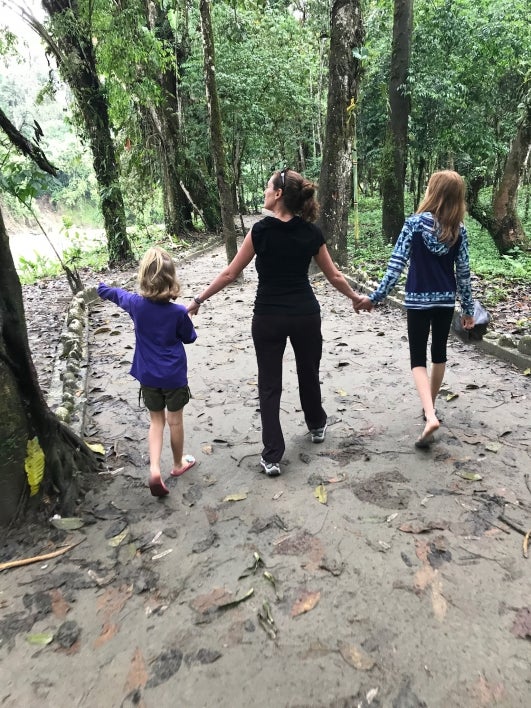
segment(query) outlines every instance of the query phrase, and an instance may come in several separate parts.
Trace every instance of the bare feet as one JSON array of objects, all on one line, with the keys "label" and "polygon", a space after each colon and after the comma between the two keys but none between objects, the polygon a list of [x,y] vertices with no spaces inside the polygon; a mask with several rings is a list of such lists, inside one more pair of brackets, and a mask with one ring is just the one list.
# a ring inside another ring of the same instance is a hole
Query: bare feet
[{"label": "bare feet", "polygon": [[149,487],[152,495],[158,497],[162,497],[167,495],[170,493],[168,488],[165,485],[160,476],[152,475],[149,480]]},{"label": "bare feet", "polygon": [[415,446],[419,448],[427,448],[433,441],[433,433],[440,427],[440,423],[436,416],[428,417],[422,434],[419,439],[415,442]]},{"label": "bare feet", "polygon": [[183,474],[188,470],[195,465],[196,461],[192,455],[185,455],[182,459],[180,467],[175,465],[171,472],[171,476],[175,477],[179,476]]}]

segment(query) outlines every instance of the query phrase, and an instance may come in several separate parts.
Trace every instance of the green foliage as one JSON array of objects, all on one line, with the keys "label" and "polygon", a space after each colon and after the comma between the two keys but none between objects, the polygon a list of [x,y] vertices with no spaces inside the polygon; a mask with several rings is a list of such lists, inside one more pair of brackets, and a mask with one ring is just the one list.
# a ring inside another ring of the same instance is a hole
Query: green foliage
[{"label": "green foliage", "polygon": [[[466,224],[468,234],[471,270],[476,277],[492,282],[488,290],[487,305],[505,298],[507,290],[511,283],[531,282],[531,243],[528,244],[528,249],[514,249],[512,253],[505,256],[500,256],[491,236],[472,219],[467,217]],[[393,246],[383,243],[381,228],[381,201],[377,198],[362,196],[360,200],[360,237],[358,243],[354,243],[350,232],[349,254],[351,267],[355,270],[361,270],[367,274],[371,280],[378,281],[384,275]],[[531,224],[528,223],[528,232],[531,233]]]}]

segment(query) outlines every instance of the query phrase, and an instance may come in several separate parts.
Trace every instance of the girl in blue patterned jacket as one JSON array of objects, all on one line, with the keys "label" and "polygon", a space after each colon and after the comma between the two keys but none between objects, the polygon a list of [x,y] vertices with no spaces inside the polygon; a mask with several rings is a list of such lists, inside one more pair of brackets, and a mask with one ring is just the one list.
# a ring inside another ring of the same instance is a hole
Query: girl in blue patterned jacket
[{"label": "girl in blue patterned jacket", "polygon": [[[378,287],[368,298],[374,304],[380,302],[390,293],[408,262],[409,267],[405,289],[405,302],[412,374],[422,405],[426,423],[422,434],[414,445],[427,448],[440,424],[435,411],[435,400],[443,380],[447,358],[447,342],[453,317],[457,291],[461,303],[463,328],[469,329],[474,326],[467,234],[462,222],[466,210],[464,179],[453,170],[437,171],[431,176],[426,193],[415,214],[406,220],[388,264],[387,271]],[[426,349],[431,328],[431,373],[428,377]]]}]

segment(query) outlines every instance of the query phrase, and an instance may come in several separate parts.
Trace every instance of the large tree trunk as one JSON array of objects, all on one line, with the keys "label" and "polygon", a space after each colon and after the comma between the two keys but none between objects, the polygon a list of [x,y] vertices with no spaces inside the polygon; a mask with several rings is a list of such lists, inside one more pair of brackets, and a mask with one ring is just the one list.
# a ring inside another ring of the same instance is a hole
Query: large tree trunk
[{"label": "large tree trunk", "polygon": [[509,152],[499,187],[494,192],[491,206],[479,203],[479,193],[484,184],[484,177],[476,177],[467,184],[467,202],[469,214],[484,228],[489,232],[500,254],[505,254],[515,246],[523,243],[525,239],[525,232],[516,210],[518,189],[521,172],[524,166],[531,141],[531,96],[527,96],[526,113],[519,125]]},{"label": "large tree trunk", "polygon": [[[169,48],[173,49],[175,62],[155,77],[160,86],[162,95],[160,102],[151,102],[146,108],[158,138],[157,150],[161,168],[161,179],[166,230],[171,238],[178,238],[193,229],[191,205],[180,186],[183,175],[183,165],[184,161],[183,150],[184,140],[182,134],[182,112],[179,98],[179,85],[178,72],[189,56],[190,46],[188,35],[188,9],[185,2],[178,3],[178,32],[174,33],[168,19],[167,9],[163,9],[160,4],[146,1],[145,9],[148,25],[158,39]],[[178,43],[176,38],[177,33],[180,38]]]},{"label": "large tree trunk", "polygon": [[220,201],[223,233],[227,259],[229,263],[237,253],[237,244],[232,196],[230,186],[227,180],[227,172],[222,127],[221,115],[215,75],[215,62],[214,43],[209,0],[200,0],[201,27],[204,53],[204,67],[206,91],[209,115],[213,159]]},{"label": "large tree trunk", "polygon": [[382,229],[385,242],[395,243],[404,222],[404,187],[407,159],[407,144],[408,122],[410,110],[410,99],[406,89],[410,62],[413,7],[413,0],[394,0],[394,16],[392,49],[389,88],[389,117],[383,153],[381,186],[383,199],[382,208]]},{"label": "large tree trunk", "polygon": [[[76,0],[42,0],[43,7],[49,14],[55,37],[54,42],[44,29],[41,35],[56,58],[63,78],[73,93],[92,152],[94,169],[100,192],[100,202],[107,236],[109,264],[114,265],[132,260],[133,254],[127,237],[125,213],[114,144],[112,140],[106,95],[98,76],[90,23],[83,21]],[[38,31],[38,23],[34,23],[34,28]]]},{"label": "large tree trunk", "polygon": [[63,425],[49,409],[39,386],[28,343],[21,288],[9,247],[9,242],[2,216],[0,211],[0,527],[13,523],[26,506],[30,493],[25,467],[28,441],[36,439],[44,454],[44,476],[33,496],[37,503],[47,500],[48,505],[47,512],[71,513],[78,495],[81,473],[95,468],[95,459],[85,444],[68,428]]},{"label": "large tree trunk", "polygon": [[499,186],[493,197],[492,208],[494,223],[493,239],[500,253],[505,253],[515,246],[523,243],[525,234],[522,224],[517,214],[517,197],[521,171],[523,169],[531,141],[531,93],[527,98],[526,113],[518,127],[517,132],[510,149]]},{"label": "large tree trunk", "polygon": [[348,215],[352,193],[352,153],[355,122],[355,108],[361,66],[355,55],[357,49],[362,47],[363,33],[360,4],[358,0],[334,0],[331,15],[328,100],[324,146],[319,185],[319,195],[321,210],[319,223],[325,234],[332,258],[342,267],[347,266],[347,239]]}]

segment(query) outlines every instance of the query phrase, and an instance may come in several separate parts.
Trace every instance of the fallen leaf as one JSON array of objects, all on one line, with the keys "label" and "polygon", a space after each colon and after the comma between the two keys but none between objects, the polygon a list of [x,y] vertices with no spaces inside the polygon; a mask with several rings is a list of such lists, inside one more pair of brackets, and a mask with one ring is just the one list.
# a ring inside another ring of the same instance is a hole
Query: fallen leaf
[{"label": "fallen leaf", "polygon": [[223,500],[223,502],[232,502],[244,500],[247,498],[247,492],[241,492],[243,493],[239,493],[226,496]]},{"label": "fallen leaf", "polygon": [[375,661],[365,652],[354,645],[349,644],[345,642],[338,642],[338,649],[343,659],[350,665],[357,669],[367,671],[372,669],[375,665]]},{"label": "fallen leaf", "polygon": [[93,644],[94,648],[98,648],[111,639],[117,634],[119,628],[117,624],[112,623],[110,624],[104,624],[100,636],[95,640]]},{"label": "fallen leaf", "polygon": [[456,393],[449,393],[446,397],[446,401],[451,401],[460,396]]},{"label": "fallen leaf", "polygon": [[111,547],[116,547],[120,545],[125,539],[128,535],[129,533],[129,529],[127,526],[123,531],[109,540],[108,543]]},{"label": "fallen leaf", "polygon": [[250,598],[254,593],[254,589],[250,588],[244,595],[229,601],[218,605],[218,609],[228,609],[232,607],[236,606]]},{"label": "fallen leaf", "polygon": [[447,602],[442,593],[442,582],[436,570],[431,586],[431,597],[432,605],[436,619],[442,621],[446,615],[447,609]]},{"label": "fallen leaf", "polygon": [[84,526],[84,522],[81,518],[77,517],[66,517],[62,518],[52,518],[51,523],[54,527],[63,530],[76,530]]},{"label": "fallen leaf", "polygon": [[477,473],[464,471],[458,471],[456,474],[463,479],[469,481],[479,481],[483,479],[481,475]]},{"label": "fallen leaf", "polygon": [[478,700],[480,705],[485,706],[496,704],[498,704],[504,693],[505,689],[502,683],[495,684],[489,683],[483,675],[480,675],[472,690]]},{"label": "fallen leaf", "polygon": [[54,634],[51,632],[43,632],[41,633],[37,633],[26,636],[26,641],[30,644],[38,646],[45,646],[49,644],[53,641]]},{"label": "fallen leaf", "polygon": [[61,590],[57,588],[53,588],[50,593],[52,602],[52,612],[56,618],[63,619],[71,609],[69,603],[65,600]]},{"label": "fallen leaf", "polygon": [[295,617],[311,610],[317,605],[320,599],[320,591],[304,591],[292,607],[291,612],[291,617]]},{"label": "fallen leaf", "polygon": [[191,604],[192,608],[201,614],[205,614],[214,608],[218,608],[221,604],[226,603],[233,598],[233,594],[229,591],[223,588],[215,588],[209,593],[198,596],[192,600]]},{"label": "fallen leaf", "polygon": [[488,452],[489,451],[496,453],[503,447],[500,443],[493,442],[485,444],[485,448]]},{"label": "fallen leaf", "polygon": [[531,368],[528,368],[524,370],[523,373],[524,376],[530,376],[531,374]]},{"label": "fallen leaf", "polygon": [[314,495],[317,500],[322,504],[326,504],[327,502],[327,491],[324,485],[320,484],[321,485],[318,485],[314,491]]},{"label": "fallen leaf", "polygon": [[100,443],[90,443],[86,442],[85,444],[94,452],[98,454],[105,455],[105,450],[104,446]]},{"label": "fallen leaf", "polygon": [[137,647],[133,656],[124,687],[124,692],[129,693],[137,689],[145,687],[148,679],[148,675],[144,658],[141,650]]},{"label": "fallen leaf", "polygon": [[531,638],[531,609],[527,607],[519,609],[515,617],[511,631],[514,636],[522,638]]}]

